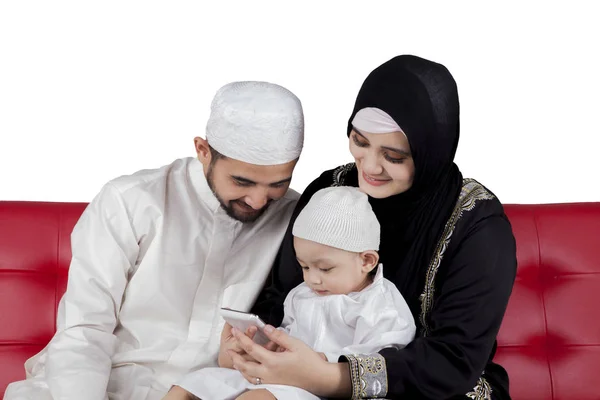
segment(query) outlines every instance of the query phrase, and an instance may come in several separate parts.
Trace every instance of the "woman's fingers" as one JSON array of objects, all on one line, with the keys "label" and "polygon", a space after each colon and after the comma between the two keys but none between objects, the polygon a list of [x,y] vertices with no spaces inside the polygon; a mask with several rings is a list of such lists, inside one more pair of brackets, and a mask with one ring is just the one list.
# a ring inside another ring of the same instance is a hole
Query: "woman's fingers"
[{"label": "woman's fingers", "polygon": [[264,344],[264,348],[270,351],[277,351],[279,347],[275,342],[271,341],[269,341],[265,346]]},{"label": "woman's fingers", "polygon": [[[224,326],[221,337],[221,347],[226,349],[230,349],[235,351],[239,353],[243,351],[237,339],[233,336],[232,331],[233,327],[229,324],[227,322]],[[258,330],[258,328],[254,326],[251,326],[243,333],[252,340]]]},{"label": "woman's fingers", "polygon": [[294,351],[298,349],[302,342],[290,336],[286,333],[281,330],[276,329],[270,325],[267,325],[264,330],[264,332],[269,339],[280,347],[284,347],[284,350],[289,350]]},{"label": "woman's fingers", "polygon": [[[256,377],[251,376],[246,374],[242,372],[241,371],[242,376],[249,382],[254,385],[258,384]],[[260,382],[261,384],[266,383],[262,381],[262,378]]]},{"label": "woman's fingers", "polygon": [[268,364],[273,354],[273,352],[256,343],[246,335],[240,332],[235,328],[231,331],[238,341],[238,346],[245,352],[257,361],[262,364]]},{"label": "woman's fingers", "polygon": [[255,382],[256,380],[256,379],[251,377],[248,375],[240,371],[240,372],[245,379],[249,382],[253,384],[254,384],[253,380],[253,378]]},{"label": "woman's fingers", "polygon": [[251,361],[255,362],[256,360],[251,356],[243,352],[239,353],[238,352],[243,359],[247,361]]},{"label": "woman's fingers", "polygon": [[[261,365],[255,361],[247,360],[242,356],[234,352],[230,351],[228,353],[233,361],[233,367],[244,375],[248,377],[255,377],[260,376],[263,369]],[[252,383],[256,383],[251,381],[250,381]]]},{"label": "woman's fingers", "polygon": [[[232,333],[240,343],[241,348],[256,361],[244,359],[242,355],[227,351],[233,361],[233,367],[244,375],[249,382],[256,383],[256,377],[261,378],[262,383],[289,385],[312,391],[314,389],[320,392],[326,388],[332,377],[332,371],[322,354],[316,352],[299,339],[291,337],[282,331],[277,331],[271,327],[270,331],[267,326],[265,333],[279,348],[275,351],[271,351],[264,347],[255,343],[242,333],[233,328]],[[325,391],[321,393],[329,393]]]}]

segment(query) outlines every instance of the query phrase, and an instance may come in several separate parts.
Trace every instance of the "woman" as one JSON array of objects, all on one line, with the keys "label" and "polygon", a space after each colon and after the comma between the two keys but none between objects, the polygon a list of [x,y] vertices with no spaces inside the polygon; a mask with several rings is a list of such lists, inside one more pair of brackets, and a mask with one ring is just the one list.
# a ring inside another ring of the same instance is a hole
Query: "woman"
[{"label": "woman", "polygon": [[[235,365],[251,382],[278,383],[298,386],[324,397],[432,399],[509,399],[507,374],[501,366],[493,363],[497,336],[516,274],[516,250],[511,228],[500,202],[490,191],[474,180],[464,179],[453,161],[459,139],[459,102],[455,81],[444,66],[418,57],[405,55],[393,58],[373,71],[363,83],[348,125],[349,146],[355,162],[324,173],[310,184],[302,196],[290,224],[315,192],[324,187],[339,185],[358,186],[366,193],[381,225],[380,259],[384,266],[385,276],[396,285],[407,301],[417,323],[418,335],[405,349],[387,348],[378,353],[342,357],[337,364],[329,364],[304,344],[277,331],[268,334],[274,342],[289,350],[285,352],[271,352],[253,343],[245,336],[234,332],[241,347],[257,361],[248,361],[235,353],[230,353]],[[269,284],[255,305],[254,312],[270,324],[278,326],[283,315],[282,304],[286,294],[302,280],[301,269],[295,257],[290,227],[282,244]]]}]

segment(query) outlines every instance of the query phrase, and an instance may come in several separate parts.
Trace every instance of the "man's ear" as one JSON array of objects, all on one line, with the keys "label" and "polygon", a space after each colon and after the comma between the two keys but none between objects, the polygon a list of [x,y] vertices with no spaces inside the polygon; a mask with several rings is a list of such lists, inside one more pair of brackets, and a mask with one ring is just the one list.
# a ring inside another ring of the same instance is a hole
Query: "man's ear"
[{"label": "man's ear", "polygon": [[209,165],[212,157],[209,145],[206,139],[199,137],[195,137],[194,140],[195,149],[199,160],[205,168]]},{"label": "man's ear", "polygon": [[359,254],[362,263],[361,267],[364,273],[368,273],[372,271],[378,264],[379,256],[377,252],[372,250],[368,250],[363,252]]}]

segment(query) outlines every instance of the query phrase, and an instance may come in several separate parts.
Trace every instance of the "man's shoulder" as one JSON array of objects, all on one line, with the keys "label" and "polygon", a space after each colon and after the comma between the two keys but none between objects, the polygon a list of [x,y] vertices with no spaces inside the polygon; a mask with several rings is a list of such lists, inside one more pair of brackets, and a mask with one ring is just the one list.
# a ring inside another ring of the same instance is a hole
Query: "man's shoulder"
[{"label": "man's shoulder", "polygon": [[116,189],[122,194],[133,192],[139,194],[150,191],[154,186],[160,185],[168,179],[169,175],[176,174],[180,172],[184,172],[191,158],[183,158],[176,160],[169,164],[156,168],[139,170],[133,173],[117,177],[109,181],[108,184]]},{"label": "man's shoulder", "polygon": [[291,202],[293,203],[297,202],[300,197],[300,195],[298,192],[291,188],[289,188],[285,195],[281,198],[287,202]]},{"label": "man's shoulder", "polygon": [[282,197],[269,207],[270,212],[266,213],[272,216],[283,214],[285,214],[287,219],[290,217],[300,197],[300,194],[294,190],[290,188],[283,197]]}]

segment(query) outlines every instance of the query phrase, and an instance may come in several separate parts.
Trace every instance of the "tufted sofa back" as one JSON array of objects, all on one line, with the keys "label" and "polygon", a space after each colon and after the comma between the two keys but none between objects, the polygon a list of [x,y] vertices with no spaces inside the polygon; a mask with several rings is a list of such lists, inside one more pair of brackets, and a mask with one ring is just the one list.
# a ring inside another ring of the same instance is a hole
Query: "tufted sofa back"
[{"label": "tufted sofa back", "polygon": [[[600,377],[600,217],[600,203],[547,205],[505,205],[506,212],[511,222],[517,242],[518,274],[509,305],[498,339],[499,344],[496,360],[506,367],[510,376],[512,397],[516,400],[556,399],[567,400],[600,399],[597,382]],[[70,232],[87,204],[81,203],[0,202],[0,398],[9,382],[24,379],[23,361],[41,350],[54,334],[57,304],[65,290],[70,259]]]}]

